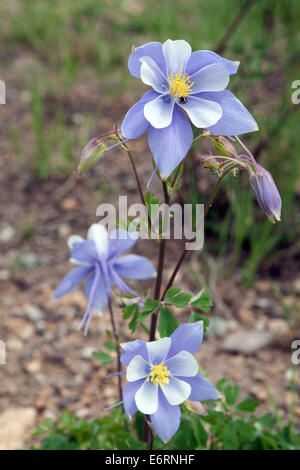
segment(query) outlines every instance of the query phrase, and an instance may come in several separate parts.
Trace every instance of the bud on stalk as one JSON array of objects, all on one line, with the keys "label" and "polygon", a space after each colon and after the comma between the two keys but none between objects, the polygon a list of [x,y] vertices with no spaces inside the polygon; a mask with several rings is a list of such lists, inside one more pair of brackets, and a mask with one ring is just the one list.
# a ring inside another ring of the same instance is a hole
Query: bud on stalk
[{"label": "bud on stalk", "polygon": [[88,169],[94,165],[100,158],[106,150],[107,148],[106,144],[103,142],[103,138],[92,138],[84,148],[82,152],[77,170],[79,174],[80,173]]},{"label": "bud on stalk", "polygon": [[258,203],[265,214],[273,224],[274,223],[281,220],[281,197],[270,172],[265,169],[254,161],[250,167],[249,165],[250,184],[253,190]]}]

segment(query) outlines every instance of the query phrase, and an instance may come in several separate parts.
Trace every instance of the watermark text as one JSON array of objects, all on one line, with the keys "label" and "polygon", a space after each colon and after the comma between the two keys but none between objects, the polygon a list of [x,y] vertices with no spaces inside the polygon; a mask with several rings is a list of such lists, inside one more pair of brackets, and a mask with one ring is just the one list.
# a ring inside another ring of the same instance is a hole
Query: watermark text
[{"label": "watermark text", "polygon": [[0,104],[6,104],[6,86],[4,81],[0,80]]},{"label": "watermark text", "polygon": [[293,81],[291,86],[293,89],[297,89],[292,93],[291,97],[292,103],[296,105],[300,103],[300,80],[295,80],[296,81]]},{"label": "watermark text", "polygon": [[300,340],[294,340],[291,346],[292,349],[295,350],[292,354],[291,360],[294,365],[299,365],[300,363]]},{"label": "watermark text", "polygon": [[171,205],[165,204],[151,204],[147,206],[138,203],[128,206],[127,196],[119,196],[118,211],[114,205],[108,203],[99,205],[96,211],[96,215],[101,218],[100,223],[106,227],[109,233],[113,233],[116,228],[122,228],[129,232],[138,231],[140,239],[168,239],[185,240],[185,250],[199,250],[203,248],[204,240],[204,204],[198,204],[194,205],[190,204],[181,205],[177,203]]},{"label": "watermark text", "polygon": [[5,342],[0,340],[0,366],[2,363],[2,365],[6,364],[6,347]]}]

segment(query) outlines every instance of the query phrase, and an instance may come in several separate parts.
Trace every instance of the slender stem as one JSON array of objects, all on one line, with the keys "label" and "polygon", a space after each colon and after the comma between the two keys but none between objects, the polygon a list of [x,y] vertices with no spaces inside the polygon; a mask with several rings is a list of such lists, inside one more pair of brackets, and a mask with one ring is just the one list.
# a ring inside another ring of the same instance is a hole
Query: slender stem
[{"label": "slender stem", "polygon": [[[159,300],[160,296],[161,287],[163,272],[165,256],[166,246],[166,241],[165,237],[160,239],[158,261],[157,276],[155,285],[154,290],[154,300]],[[143,434],[143,440],[148,443],[149,450],[153,449],[153,434],[147,420],[147,416],[144,417]],[[149,341],[155,341],[155,336],[157,324],[158,315],[155,311],[151,317],[150,330]],[[167,185],[163,180],[162,185],[164,196],[164,200],[166,204],[169,204],[169,198]]]},{"label": "slender stem", "polygon": [[[204,211],[204,216],[206,216],[209,210],[210,209],[215,198],[219,188],[225,176],[232,171],[233,167],[231,167],[221,175],[218,180],[215,186],[213,191],[210,196],[205,206]],[[239,164],[235,165],[238,166],[239,166]]]},{"label": "slender stem", "polygon": [[[164,264],[166,244],[166,239],[162,238],[160,239],[159,254],[157,276],[156,282],[154,290],[154,300],[158,300],[160,297],[162,279]],[[153,313],[151,318],[150,331],[150,335],[149,340],[151,341],[155,340],[155,336],[157,321],[157,317],[158,317],[157,313]],[[164,199],[166,204],[169,204],[169,200],[168,189],[166,183],[162,181],[162,185],[164,194]]]},{"label": "slender stem", "polygon": [[206,135],[204,134],[200,134],[193,139],[193,144],[195,143],[202,138],[206,137]]},{"label": "slender stem", "polygon": [[138,190],[142,204],[146,206],[145,200],[142,189],[140,181],[138,175],[136,167],[131,152],[125,144],[123,144],[122,147],[127,154],[130,160],[130,161],[133,171],[136,181]]},{"label": "slender stem", "polygon": [[[168,290],[172,285],[179,270],[189,250],[184,249],[181,254],[179,259],[176,264],[161,298],[161,301],[163,301]],[[204,217],[206,216],[213,203],[221,183],[223,179],[233,168],[234,167],[231,167],[221,175],[218,180],[205,206],[204,211]]]},{"label": "slender stem", "polygon": [[185,257],[188,252],[188,250],[184,249],[175,267],[169,280],[161,298],[161,301],[163,301],[167,292],[172,285],[179,270],[183,262]]},{"label": "slender stem", "polygon": [[[160,295],[161,284],[163,271],[164,262],[165,254],[166,241],[165,239],[161,239],[159,249],[159,260],[158,264],[157,277],[154,292],[154,300],[158,300]],[[154,340],[155,339],[152,332],[152,334],[150,334],[150,341]],[[157,314],[153,314],[153,318],[157,318]]]},{"label": "slender stem", "polygon": [[165,203],[168,204],[169,204],[169,197],[167,185],[165,181],[163,181],[162,184],[164,196]]},{"label": "slender stem", "polygon": [[[154,290],[154,300],[159,300],[160,296],[161,286],[163,271],[165,255],[166,242],[165,238],[160,240],[159,251],[159,257],[157,273],[157,277]],[[155,335],[157,324],[158,315],[157,313],[153,313],[151,317],[150,330],[149,341],[154,341],[155,339]]]},{"label": "slender stem", "polygon": [[227,30],[225,34],[217,47],[215,51],[219,54],[222,54],[226,48],[229,41],[241,22],[246,15],[251,6],[254,4],[255,0],[246,0],[245,2]]},{"label": "slender stem", "polygon": [[142,204],[145,205],[145,200],[140,182],[135,164],[131,152],[127,146],[126,143],[121,144],[122,139],[118,132],[117,126],[116,125],[115,134],[118,140],[121,145],[121,147],[127,154],[130,160],[130,161],[133,171],[136,181],[138,190]]},{"label": "slender stem", "polygon": [[[147,207],[141,185],[138,175],[135,163],[134,162],[131,152],[125,144],[121,146],[127,154],[130,160],[133,171],[137,185],[138,190],[142,204],[147,208]],[[148,233],[151,234],[151,226],[152,228],[151,218],[148,210],[147,209],[148,225],[149,225],[148,229]]]},{"label": "slender stem", "polygon": [[[121,371],[121,363],[120,359],[121,355],[121,351],[120,347],[119,340],[115,323],[114,318],[113,310],[112,306],[111,297],[109,297],[108,300],[108,304],[112,329],[113,334],[116,346],[117,356],[117,365],[118,373],[122,372]],[[121,375],[118,375],[118,382],[119,396],[121,402],[123,400],[122,391],[122,382]]]},{"label": "slender stem", "polygon": [[148,450],[153,450],[154,436],[152,432],[151,432],[149,437]]},{"label": "slender stem", "polygon": [[179,164],[176,170],[174,178],[171,185],[172,190],[173,190],[177,180],[179,173],[179,172],[181,168],[182,164],[183,163]]},{"label": "slender stem", "polygon": [[[165,257],[166,239],[161,238],[159,248],[159,256],[157,273],[157,277],[154,290],[154,299],[158,300],[160,296],[161,285],[163,272],[164,262]],[[148,424],[146,415],[144,418],[143,433],[143,440],[148,443],[149,450],[151,450],[153,443],[153,434],[151,429]],[[150,330],[149,341],[155,341],[156,326],[157,328],[158,313],[154,312],[151,317]]]}]

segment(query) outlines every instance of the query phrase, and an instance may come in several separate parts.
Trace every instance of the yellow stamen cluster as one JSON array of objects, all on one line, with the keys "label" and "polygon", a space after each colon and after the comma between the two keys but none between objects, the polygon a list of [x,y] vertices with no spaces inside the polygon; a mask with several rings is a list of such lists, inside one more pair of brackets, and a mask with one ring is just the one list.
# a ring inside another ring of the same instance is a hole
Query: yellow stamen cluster
[{"label": "yellow stamen cluster", "polygon": [[148,383],[151,379],[151,382],[155,384],[160,384],[158,385],[163,386],[163,384],[169,384],[169,380],[168,376],[170,375],[170,370],[169,372],[167,366],[163,365],[163,361],[162,363],[153,365],[153,366],[147,379]]},{"label": "yellow stamen cluster", "polygon": [[170,92],[177,100],[181,98],[186,98],[191,92],[191,88],[194,84],[194,82],[190,82],[190,78],[189,75],[185,74],[183,76],[182,72],[178,73],[174,75],[173,72],[169,75],[168,79],[169,85],[169,90]]}]

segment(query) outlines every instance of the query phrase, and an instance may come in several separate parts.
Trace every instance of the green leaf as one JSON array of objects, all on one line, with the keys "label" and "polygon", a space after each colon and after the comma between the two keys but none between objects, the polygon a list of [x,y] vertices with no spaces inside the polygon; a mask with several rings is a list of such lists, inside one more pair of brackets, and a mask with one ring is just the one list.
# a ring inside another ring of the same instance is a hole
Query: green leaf
[{"label": "green leaf", "polygon": [[140,315],[140,318],[143,319],[149,315],[155,312],[158,308],[160,304],[160,301],[158,300],[149,300],[145,302],[144,307]]},{"label": "green leaf", "polygon": [[105,342],[104,345],[104,347],[110,351],[116,351],[116,346],[109,342]]},{"label": "green leaf", "polygon": [[263,450],[278,450],[279,448],[278,446],[275,438],[268,434],[266,434],[262,436],[262,444]]},{"label": "green leaf", "polygon": [[206,447],[206,443],[208,438],[208,435],[204,428],[204,427],[199,417],[198,419],[193,419],[191,425],[192,423],[192,428],[196,439],[198,444],[199,444],[203,447]]},{"label": "green leaf", "polygon": [[[166,183],[168,187],[169,193],[170,194],[172,194],[173,191],[179,189],[182,185],[182,177],[184,165],[181,163],[179,168],[177,167],[173,173],[172,179],[171,177],[169,177],[167,178]],[[173,187],[173,184],[175,176],[176,174],[176,181]]]},{"label": "green leaf", "polygon": [[258,420],[260,422],[263,427],[270,428],[274,427],[276,423],[276,418],[272,413],[268,413],[264,415]]},{"label": "green leaf", "polygon": [[237,420],[235,421],[236,425],[236,428],[240,443],[240,445],[242,448],[247,445],[251,444],[252,439],[256,431],[255,431],[254,427],[247,423],[241,420]]},{"label": "green leaf", "polygon": [[157,213],[159,209],[159,201],[157,197],[151,194],[153,193],[149,192],[148,192],[145,197],[145,200],[149,215],[150,215],[151,221],[154,221],[156,217]]},{"label": "green leaf", "polygon": [[172,298],[181,292],[181,290],[180,288],[172,287],[170,288],[169,288],[165,296],[165,301],[167,302],[171,302]]},{"label": "green leaf", "polygon": [[125,320],[130,318],[132,315],[136,315],[138,313],[139,309],[139,308],[138,304],[129,304],[131,305],[127,305],[123,310],[123,317]]},{"label": "green leaf", "polygon": [[150,332],[150,331],[148,327],[139,319],[139,324],[149,336]]},{"label": "green leaf", "polygon": [[203,315],[196,312],[192,312],[189,319],[189,322],[192,323],[200,321],[203,321],[204,327],[204,332],[205,334],[208,327],[210,322],[208,318]]},{"label": "green leaf", "polygon": [[188,306],[189,302],[191,299],[191,295],[185,292],[181,292],[181,289],[173,287],[171,287],[167,292],[164,300],[165,300],[166,303],[169,303],[179,308],[185,307]]},{"label": "green leaf", "polygon": [[224,427],[219,436],[220,438],[223,442],[223,449],[226,450],[238,450],[239,448],[239,442],[237,432],[237,427],[235,422],[231,421],[228,425]]},{"label": "green leaf", "polygon": [[145,197],[145,201],[147,205],[147,206],[153,204],[159,204],[159,201],[157,197],[155,196],[150,192],[148,192]]},{"label": "green leaf", "polygon": [[219,391],[223,392],[228,385],[229,383],[228,379],[222,378],[224,379],[221,379],[217,382],[216,387]]},{"label": "green leaf", "polygon": [[111,339],[112,339],[112,334],[110,330],[106,329],[105,332],[108,338]]},{"label": "green leaf", "polygon": [[94,357],[99,360],[103,362],[103,364],[107,364],[113,361],[110,355],[101,351],[97,351],[99,352],[93,352],[93,357]]},{"label": "green leaf", "polygon": [[259,402],[255,400],[251,397],[247,397],[247,398],[238,404],[235,409],[237,411],[235,412],[244,413],[251,413],[255,411],[255,410],[259,404]]},{"label": "green leaf", "polygon": [[54,425],[54,421],[52,419],[48,418],[47,419],[42,421],[39,425],[35,432],[34,431],[33,436],[39,436],[48,432],[52,429]]},{"label": "green leaf", "polygon": [[210,312],[211,308],[213,305],[210,294],[204,291],[200,291],[197,295],[192,298],[190,302],[192,306],[205,312]]},{"label": "green leaf", "polygon": [[144,308],[147,309],[151,309],[152,311],[157,310],[155,309],[159,306],[160,302],[159,300],[147,300],[144,305]]},{"label": "green leaf", "polygon": [[44,440],[41,449],[44,450],[76,450],[77,446],[76,442],[69,439],[63,435],[59,434],[55,434],[57,435],[51,435],[45,439]]},{"label": "green leaf", "polygon": [[136,308],[134,310],[133,316],[131,320],[128,325],[128,326],[132,333],[135,331],[137,325],[139,313],[139,307],[136,303],[135,306]]},{"label": "green leaf", "polygon": [[160,334],[161,337],[166,337],[171,335],[176,329],[179,325],[178,321],[173,315],[168,308],[164,306],[164,307],[161,308],[160,315],[158,330]]},{"label": "green leaf", "polygon": [[136,298],[136,295],[134,295],[128,292],[126,292],[120,296],[122,297],[120,298],[131,299]]},{"label": "green leaf", "polygon": [[[116,227],[120,228],[126,231],[128,230],[129,220],[127,217],[127,222],[125,222],[122,220],[116,219]],[[131,221],[130,222],[131,224]]]},{"label": "green leaf", "polygon": [[139,317],[139,322],[140,322],[150,315],[151,314],[154,312],[148,310],[140,312]]},{"label": "green leaf", "polygon": [[224,391],[225,395],[226,403],[230,406],[231,406],[236,402],[238,398],[240,393],[240,389],[239,385],[236,385],[232,386],[227,386]]}]

